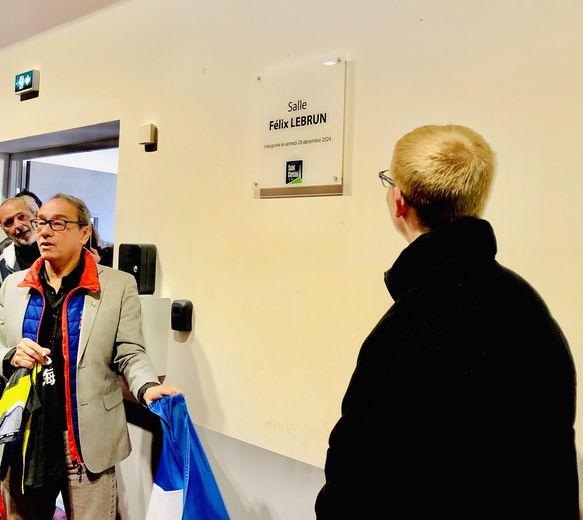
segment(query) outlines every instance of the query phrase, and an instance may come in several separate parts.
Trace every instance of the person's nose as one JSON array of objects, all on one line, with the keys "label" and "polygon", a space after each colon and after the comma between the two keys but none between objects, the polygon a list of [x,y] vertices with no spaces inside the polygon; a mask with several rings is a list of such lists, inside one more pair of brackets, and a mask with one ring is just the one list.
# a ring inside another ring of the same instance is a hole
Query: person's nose
[{"label": "person's nose", "polygon": [[44,226],[37,228],[36,231],[37,236],[50,236],[53,232],[50,226],[47,221]]}]

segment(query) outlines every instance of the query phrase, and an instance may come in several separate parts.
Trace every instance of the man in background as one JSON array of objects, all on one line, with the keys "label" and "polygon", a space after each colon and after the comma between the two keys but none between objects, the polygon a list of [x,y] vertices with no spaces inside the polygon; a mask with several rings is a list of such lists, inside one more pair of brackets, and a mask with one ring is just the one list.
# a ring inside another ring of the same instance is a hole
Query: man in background
[{"label": "man in background", "polygon": [[28,269],[40,255],[34,231],[31,226],[30,222],[36,215],[33,204],[28,202],[24,198],[17,196],[4,200],[0,205],[0,224],[9,241],[4,244],[4,248],[0,254],[0,285],[9,274],[25,269]]}]

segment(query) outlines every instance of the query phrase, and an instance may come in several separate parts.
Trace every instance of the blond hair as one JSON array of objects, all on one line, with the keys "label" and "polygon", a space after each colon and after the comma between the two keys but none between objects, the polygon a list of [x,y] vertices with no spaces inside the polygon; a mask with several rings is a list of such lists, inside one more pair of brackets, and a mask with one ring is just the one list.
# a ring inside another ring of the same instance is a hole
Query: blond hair
[{"label": "blond hair", "polygon": [[423,225],[432,229],[457,220],[465,216],[479,217],[483,212],[492,183],[495,167],[495,154],[481,135],[466,127],[457,125],[425,125],[406,134],[396,143],[393,156],[391,172],[394,179],[406,198],[415,209]]}]

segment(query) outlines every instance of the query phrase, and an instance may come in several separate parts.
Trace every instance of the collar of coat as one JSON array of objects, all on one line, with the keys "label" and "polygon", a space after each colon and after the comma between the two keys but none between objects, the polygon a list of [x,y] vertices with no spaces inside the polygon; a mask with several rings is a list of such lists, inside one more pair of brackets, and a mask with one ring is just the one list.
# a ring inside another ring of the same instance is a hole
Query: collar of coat
[{"label": "collar of coat", "polygon": [[421,235],[405,248],[392,266],[385,274],[385,284],[395,302],[411,289],[424,285],[432,280],[439,280],[452,275],[457,276],[464,272],[494,261],[497,250],[496,239],[491,225],[485,220],[469,217],[465,217],[453,223]]},{"label": "collar of coat", "polygon": [[[83,248],[85,267],[81,276],[79,287],[86,289],[90,292],[97,292],[100,288],[97,265],[92,255],[87,249]],[[28,271],[23,281],[17,286],[22,287],[32,287],[42,292],[42,286],[40,278],[40,269],[44,261],[42,257],[34,262]]]}]

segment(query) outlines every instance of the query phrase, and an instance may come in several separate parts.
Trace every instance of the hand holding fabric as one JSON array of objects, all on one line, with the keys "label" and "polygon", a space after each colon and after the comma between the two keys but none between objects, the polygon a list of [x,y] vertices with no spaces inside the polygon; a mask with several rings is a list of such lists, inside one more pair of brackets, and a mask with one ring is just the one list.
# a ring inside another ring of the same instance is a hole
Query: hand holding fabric
[{"label": "hand holding fabric", "polygon": [[144,393],[143,397],[144,401],[147,405],[162,398],[162,397],[166,395],[171,396],[176,395],[183,392],[176,387],[172,385],[157,385],[148,388]]}]

